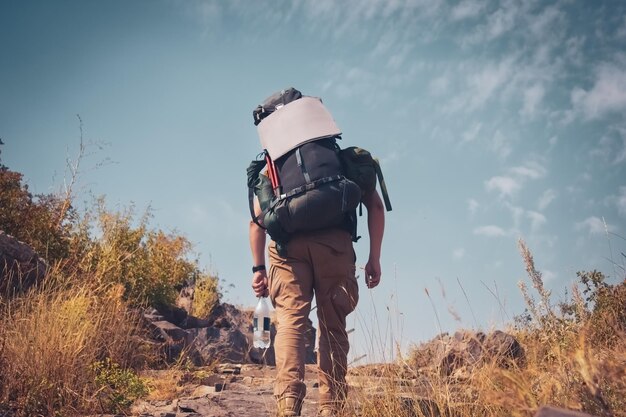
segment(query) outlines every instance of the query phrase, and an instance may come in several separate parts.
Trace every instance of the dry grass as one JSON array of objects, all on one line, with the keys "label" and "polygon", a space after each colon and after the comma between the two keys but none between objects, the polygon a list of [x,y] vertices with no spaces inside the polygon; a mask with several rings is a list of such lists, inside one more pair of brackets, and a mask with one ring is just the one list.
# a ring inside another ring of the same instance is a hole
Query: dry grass
[{"label": "dry grass", "polygon": [[8,405],[19,415],[39,415],[72,414],[79,410],[100,411],[101,399],[98,394],[102,387],[97,385],[94,364],[107,358],[113,363],[125,368],[136,366],[141,359],[137,354],[140,346],[131,336],[138,333],[138,317],[130,311],[121,297],[121,290],[116,285],[108,289],[92,287],[88,284],[67,286],[57,284],[53,274],[47,280],[24,296],[4,302],[0,314],[0,402]]},{"label": "dry grass", "polygon": [[[540,271],[536,270],[531,251],[520,241],[520,251],[527,270],[532,290],[521,284],[521,289],[527,305],[527,314],[507,331],[519,341],[525,352],[524,360],[516,363],[494,356],[474,366],[462,369],[449,376],[440,367],[441,352],[437,343],[430,343],[413,349],[406,359],[401,358],[393,364],[352,368],[349,382],[352,387],[349,404],[344,414],[348,416],[373,417],[431,417],[435,416],[464,417],[530,417],[544,404],[581,411],[600,417],[626,417],[626,282],[610,285],[606,283],[602,274],[595,272],[578,274],[584,291],[576,287],[570,300],[555,306],[550,293],[545,287]],[[381,342],[380,346],[389,346],[389,342]]]}]

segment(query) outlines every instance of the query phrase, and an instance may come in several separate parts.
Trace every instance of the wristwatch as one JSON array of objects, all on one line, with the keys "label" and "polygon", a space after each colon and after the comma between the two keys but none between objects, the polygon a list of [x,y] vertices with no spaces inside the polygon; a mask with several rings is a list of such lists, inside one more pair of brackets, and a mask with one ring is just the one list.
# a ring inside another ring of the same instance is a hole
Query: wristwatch
[{"label": "wristwatch", "polygon": [[266,268],[264,264],[260,264],[262,265],[257,265],[252,267],[252,272],[254,273],[260,271],[267,269]]}]

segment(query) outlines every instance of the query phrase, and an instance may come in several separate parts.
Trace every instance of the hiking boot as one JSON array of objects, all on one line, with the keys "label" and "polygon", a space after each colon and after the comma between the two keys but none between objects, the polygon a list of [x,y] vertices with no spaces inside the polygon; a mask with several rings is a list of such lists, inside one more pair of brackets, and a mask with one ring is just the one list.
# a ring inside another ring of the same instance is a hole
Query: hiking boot
[{"label": "hiking boot", "polygon": [[318,414],[318,417],[336,417],[338,416],[333,409],[329,408],[323,408],[325,409],[321,409]]},{"label": "hiking boot", "polygon": [[300,416],[302,405],[302,400],[295,397],[284,397],[279,399],[277,403],[277,417],[293,417]]},{"label": "hiking boot", "polygon": [[331,405],[322,405],[318,412],[317,416],[320,417],[339,417],[339,414],[335,408]]}]

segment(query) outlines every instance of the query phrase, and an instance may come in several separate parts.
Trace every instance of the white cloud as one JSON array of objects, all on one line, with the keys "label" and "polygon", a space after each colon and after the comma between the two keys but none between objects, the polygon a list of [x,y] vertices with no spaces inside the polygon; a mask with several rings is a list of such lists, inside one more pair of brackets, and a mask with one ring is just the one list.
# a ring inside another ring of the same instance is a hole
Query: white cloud
[{"label": "white cloud", "polygon": [[568,60],[572,63],[579,66],[584,63],[584,52],[583,48],[586,41],[585,36],[579,36],[577,37],[573,37],[568,39],[565,44],[566,46],[566,51],[565,55]]},{"label": "white cloud", "polygon": [[498,226],[492,225],[485,225],[487,226],[482,226],[475,228],[473,232],[474,234],[489,237],[502,237],[507,235],[506,231]]},{"label": "white cloud", "polygon": [[507,176],[495,176],[486,181],[485,182],[485,186],[488,191],[498,191],[500,196],[500,197],[511,196],[517,192],[521,188],[521,184],[515,179]]},{"label": "white cloud", "polygon": [[462,143],[474,141],[478,136],[480,132],[482,127],[482,123],[480,122],[476,122],[467,130],[462,134]]},{"label": "white cloud", "polygon": [[500,62],[489,64],[480,71],[472,74],[468,76],[467,83],[470,91],[468,107],[468,111],[482,108],[491,97],[499,91],[500,87],[509,81],[514,69],[514,61],[511,57]]},{"label": "white cloud", "polygon": [[526,213],[527,217],[531,220],[531,231],[536,232],[544,225],[547,221],[546,217],[542,214],[538,212],[532,211],[527,211]]},{"label": "white cloud", "polygon": [[513,29],[516,19],[516,17],[521,15],[518,8],[517,4],[509,1],[504,3],[501,8],[488,15],[486,23],[478,27],[475,32],[466,37],[465,42],[470,44],[485,43],[496,39]]},{"label": "white cloud", "polygon": [[550,149],[554,148],[558,142],[559,139],[558,136],[552,136],[549,140]]},{"label": "white cloud", "polygon": [[454,7],[452,9],[450,13],[450,17],[452,21],[458,21],[478,16],[483,10],[486,6],[486,3],[484,1],[470,0],[463,0]]},{"label": "white cloud", "polygon": [[574,108],[581,112],[586,119],[598,119],[613,113],[622,113],[626,111],[626,69],[609,63],[602,63],[596,69],[594,85],[588,90],[576,86],[571,93],[571,101]]},{"label": "white cloud", "polygon": [[531,32],[537,40],[544,41],[548,38],[547,34],[551,34],[561,25],[558,25],[558,21],[564,19],[564,13],[560,11],[557,7],[551,6],[543,10],[539,15],[533,16],[530,20],[529,28]]},{"label": "white cloud", "polygon": [[590,151],[590,155],[601,158],[607,163],[618,165],[625,161],[626,161],[626,127],[610,127],[607,133],[600,138],[595,148]]},{"label": "white cloud", "polygon": [[557,279],[558,275],[552,271],[551,270],[543,269],[542,270],[542,278],[545,283],[553,282]]},{"label": "white cloud", "polygon": [[492,139],[491,143],[489,147],[500,159],[505,159],[511,154],[512,150],[511,140],[504,136],[498,129],[494,135]]},{"label": "white cloud", "polygon": [[520,229],[522,219],[525,211],[522,207],[516,206],[507,202],[506,201],[505,205],[511,212],[512,217],[513,221],[513,231],[519,231]]},{"label": "white cloud", "polygon": [[576,223],[575,228],[580,231],[587,231],[590,235],[602,234],[606,232],[606,230],[610,231],[614,231],[615,227],[609,224],[606,224],[606,229],[604,220],[599,218],[595,216],[591,216],[580,222]]},{"label": "white cloud", "polygon": [[453,90],[458,93],[443,107],[444,111],[451,113],[459,112],[468,113],[483,109],[489,102],[502,96],[506,91],[519,67],[515,56],[509,56],[498,61],[470,61],[462,62],[460,66],[455,68],[454,76],[448,74],[449,79],[456,82]]},{"label": "white cloud", "polygon": [[528,88],[523,91],[523,106],[520,112],[522,116],[530,117],[530,118],[534,117],[538,110],[539,105],[542,101],[545,94],[545,88],[540,84],[535,84]]},{"label": "white cloud", "polygon": [[474,215],[480,206],[480,204],[474,199],[469,199],[468,202],[468,209],[470,213],[470,215]]},{"label": "white cloud", "polygon": [[557,196],[555,191],[551,189],[548,189],[543,192],[538,201],[537,206],[538,210],[542,211],[546,209],[556,197]]},{"label": "white cloud", "polygon": [[462,259],[465,255],[465,249],[463,248],[458,248],[453,251],[453,259],[458,260]]},{"label": "white cloud", "polygon": [[515,167],[510,170],[512,173],[522,178],[537,179],[541,178],[545,176],[547,172],[546,168],[537,162],[533,161],[529,161],[524,165]]},{"label": "white cloud", "polygon": [[448,91],[450,83],[450,78],[445,74],[443,74],[431,80],[429,84],[429,91],[431,95],[436,96],[440,96],[444,95]]}]

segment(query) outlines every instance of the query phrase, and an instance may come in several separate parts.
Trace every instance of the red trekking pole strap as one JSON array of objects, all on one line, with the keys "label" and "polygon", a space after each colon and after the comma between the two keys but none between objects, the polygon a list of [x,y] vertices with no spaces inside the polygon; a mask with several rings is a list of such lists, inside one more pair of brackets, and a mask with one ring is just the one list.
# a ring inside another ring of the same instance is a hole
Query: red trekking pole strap
[{"label": "red trekking pole strap", "polygon": [[274,162],[266,151],[265,158],[267,163],[268,175],[270,179],[273,189],[276,195],[280,193],[279,186],[280,188],[280,181],[276,171],[276,167]]}]

